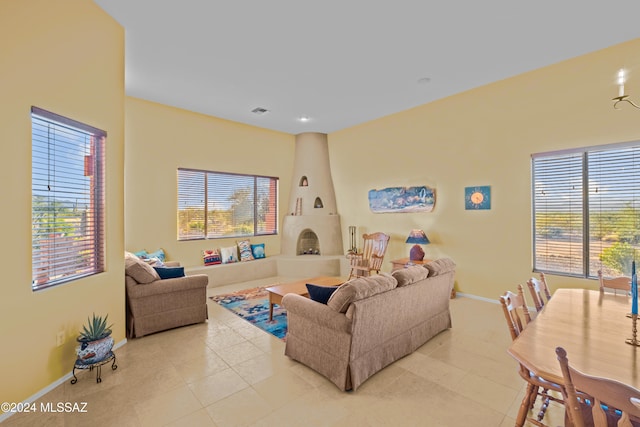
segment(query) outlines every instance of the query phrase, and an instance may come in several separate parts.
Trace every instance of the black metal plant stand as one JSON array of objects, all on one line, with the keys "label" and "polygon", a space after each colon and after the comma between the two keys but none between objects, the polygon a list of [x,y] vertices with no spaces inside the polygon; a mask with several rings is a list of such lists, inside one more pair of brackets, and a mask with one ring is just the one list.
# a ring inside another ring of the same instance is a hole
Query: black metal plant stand
[{"label": "black metal plant stand", "polygon": [[92,363],[88,364],[84,363],[79,359],[75,362],[72,374],[73,374],[73,379],[70,380],[71,384],[75,384],[78,380],[75,374],[76,369],[84,370],[88,369],[91,371],[96,367],[96,382],[99,383],[101,382],[101,366],[113,360],[111,368],[113,370],[117,369],[116,361],[116,357],[112,350],[110,351],[105,358],[99,361]]}]

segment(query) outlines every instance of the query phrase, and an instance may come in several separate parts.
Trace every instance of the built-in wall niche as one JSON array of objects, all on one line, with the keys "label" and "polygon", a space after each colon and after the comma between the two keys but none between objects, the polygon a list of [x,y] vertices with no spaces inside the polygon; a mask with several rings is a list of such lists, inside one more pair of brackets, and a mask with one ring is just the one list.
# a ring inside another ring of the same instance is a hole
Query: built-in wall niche
[{"label": "built-in wall niche", "polygon": [[301,187],[307,187],[308,185],[308,180],[306,176],[302,176],[300,180],[299,185]]},{"label": "built-in wall niche", "polygon": [[320,197],[316,197],[314,204],[314,208],[323,208],[323,203]]}]

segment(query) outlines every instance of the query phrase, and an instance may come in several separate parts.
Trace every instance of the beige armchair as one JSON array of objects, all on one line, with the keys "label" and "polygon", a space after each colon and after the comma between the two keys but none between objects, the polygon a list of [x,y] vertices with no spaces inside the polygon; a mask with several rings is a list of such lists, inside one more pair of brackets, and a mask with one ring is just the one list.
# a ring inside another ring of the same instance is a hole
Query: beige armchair
[{"label": "beige armchair", "polygon": [[[152,333],[186,325],[203,322],[208,318],[206,299],[206,290],[208,283],[208,276],[204,274],[165,279],[161,279],[157,272],[143,261],[128,253],[125,257],[125,271],[127,315],[127,336],[131,338],[144,336]],[[175,262],[171,266],[177,266]]]}]

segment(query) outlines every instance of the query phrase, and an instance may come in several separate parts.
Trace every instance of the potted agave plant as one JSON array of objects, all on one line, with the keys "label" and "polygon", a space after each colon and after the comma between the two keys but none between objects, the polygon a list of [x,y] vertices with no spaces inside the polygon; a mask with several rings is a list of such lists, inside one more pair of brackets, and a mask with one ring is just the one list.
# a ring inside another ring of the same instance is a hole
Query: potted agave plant
[{"label": "potted agave plant", "polygon": [[82,326],[83,328],[77,340],[80,344],[77,348],[77,359],[76,363],[85,364],[91,364],[99,362],[108,357],[114,344],[114,340],[111,336],[111,325],[107,326],[107,321],[108,315],[104,316],[96,316],[94,312],[92,318],[88,318],[87,324]]}]

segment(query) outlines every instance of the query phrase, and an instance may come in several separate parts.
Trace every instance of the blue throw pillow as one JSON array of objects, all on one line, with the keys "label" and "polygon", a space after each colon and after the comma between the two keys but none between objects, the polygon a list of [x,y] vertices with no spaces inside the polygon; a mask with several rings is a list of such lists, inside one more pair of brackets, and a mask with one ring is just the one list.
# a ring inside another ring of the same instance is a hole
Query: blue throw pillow
[{"label": "blue throw pillow", "polygon": [[158,249],[157,251],[150,253],[148,253],[143,257],[149,259],[155,258],[161,261],[161,262],[165,262],[165,254],[163,250],[164,249]]},{"label": "blue throw pillow", "polygon": [[185,275],[184,271],[184,267],[154,267],[161,279],[166,279],[184,277]]},{"label": "blue throw pillow", "polygon": [[330,297],[337,288],[338,290],[338,286],[321,286],[310,284],[306,284],[306,287],[309,293],[310,300],[311,299],[322,304],[326,304]]},{"label": "blue throw pillow", "polygon": [[251,244],[251,250],[254,258],[256,259],[265,258],[265,245],[266,244],[263,243],[259,244]]}]

